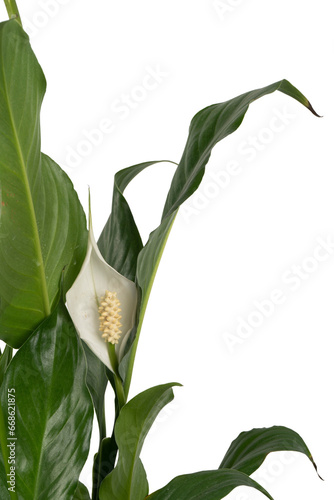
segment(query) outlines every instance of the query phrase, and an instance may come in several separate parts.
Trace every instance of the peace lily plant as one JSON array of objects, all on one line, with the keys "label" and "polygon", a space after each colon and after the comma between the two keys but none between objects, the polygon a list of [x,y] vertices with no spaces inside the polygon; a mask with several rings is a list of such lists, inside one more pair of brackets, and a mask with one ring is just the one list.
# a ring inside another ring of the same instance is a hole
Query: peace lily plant
[{"label": "peace lily plant", "polygon": [[[233,441],[217,469],[178,476],[158,491],[150,492],[140,453],[147,433],[161,409],[173,399],[173,387],[180,384],[170,383],[151,388],[127,401],[136,351],[147,303],[160,259],[179,207],[199,186],[213,147],[240,126],[250,104],[263,96],[279,91],[296,100],[316,115],[305,96],[285,79],[202,110],[192,119],[186,144],[169,189],[160,224],[143,244],[132,213],[123,193],[133,178],[155,162],[142,163],[119,171],[115,176],[111,212],[97,243],[94,238],[91,213],[87,232],[85,214],[70,180],[63,170],[40,150],[40,110],[46,86],[45,77],[23,30],[15,0],[5,0],[10,20],[0,23],[0,193],[0,338],[6,344],[0,359],[1,408],[0,413],[0,499],[47,500],[145,500],[219,500],[241,485],[253,487],[271,500],[270,494],[249,476],[261,466],[269,452],[284,450],[296,451],[305,454],[315,466],[310,452],[303,440],[295,431],[282,426],[245,430]],[[98,423],[100,440],[93,463],[93,486],[91,494],[78,478],[88,456],[94,411]],[[104,398],[108,382],[112,386],[115,396],[115,413],[105,416]],[[111,437],[106,435],[106,420],[115,422]]]}]

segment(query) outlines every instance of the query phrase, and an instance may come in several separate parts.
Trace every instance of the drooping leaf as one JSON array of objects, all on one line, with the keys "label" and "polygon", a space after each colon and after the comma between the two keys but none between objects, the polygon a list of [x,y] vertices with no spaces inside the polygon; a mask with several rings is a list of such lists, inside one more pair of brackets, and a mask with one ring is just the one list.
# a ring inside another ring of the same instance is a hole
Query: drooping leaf
[{"label": "drooping leaf", "polygon": [[115,428],[116,441],[119,448],[119,455],[116,467],[104,480],[101,485],[100,492],[100,500],[143,500],[148,493],[148,485],[145,471],[142,463],[139,457],[145,438],[149,430],[158,414],[165,405],[173,399],[173,394],[172,387],[180,384],[173,383],[169,383],[146,390],[135,397],[123,407],[117,420]]},{"label": "drooping leaf", "polygon": [[310,452],[302,438],[294,431],[288,428],[280,426],[274,426],[269,428],[260,428],[249,431],[243,432],[233,441],[220,465],[220,468],[227,468],[236,469],[250,475],[258,469],[269,453],[279,451],[296,451],[304,454],[309,458],[316,470],[318,470]]},{"label": "drooping leaf", "polygon": [[85,353],[87,364],[87,368],[86,383],[92,398],[96,415],[98,421],[100,436],[100,441],[106,436],[105,421],[105,410],[104,401],[107,384],[107,380],[105,366],[89,348],[85,342],[81,342]]},{"label": "drooping leaf", "polygon": [[108,264],[114,268],[121,274],[131,280],[135,282],[136,273],[137,257],[143,246],[141,238],[130,208],[123,194],[125,189],[128,185],[138,174],[151,165],[164,162],[162,161],[149,161],[123,169],[116,173],[114,177],[114,185],[112,205],[112,211],[98,241],[98,246],[102,255]]},{"label": "drooping leaf", "polygon": [[[49,500],[68,500],[74,495],[77,485],[80,472],[88,455],[93,413],[93,405],[85,382],[86,376],[86,365],[81,343],[64,305],[61,301],[55,310],[36,330],[16,354],[7,369],[0,393],[4,421],[7,421],[7,407],[8,391],[15,395],[16,415],[15,430],[16,464],[16,491],[18,500],[38,499]],[[7,432],[3,435],[0,427],[1,450],[0,469],[8,470]]]},{"label": "drooping leaf", "polygon": [[148,242],[138,255],[137,280],[142,290],[142,305],[139,320],[138,333],[129,353],[123,361],[122,371],[126,374],[125,389],[126,395],[129,387],[140,329],[152,285],[159,263],[164,248],[168,237],[170,228],[176,216],[179,206],[196,191],[203,177],[206,165],[210,157],[212,149],[217,143],[236,130],[241,124],[250,104],[256,100],[277,90],[292,97],[309,109],[312,113],[319,117],[309,102],[297,89],[286,80],[282,80],[263,88],[248,92],[228,101],[210,106],[198,112],[191,121],[188,137],[182,157],[174,175],[163,212],[161,225],[154,231],[150,235]]},{"label": "drooping leaf", "polygon": [[198,112],[191,121],[187,142],[178,167],[175,172],[167,198],[163,213],[163,218],[172,214],[198,187],[204,174],[205,167],[210,157],[213,147],[220,141],[238,129],[241,124],[250,104],[260,98],[272,93],[277,90],[293,98],[305,106],[315,115],[319,116],[314,110],[310,103],[303,94],[285,79],[268,86],[245,93],[237,97],[225,102],[209,106]]},{"label": "drooping leaf", "polygon": [[12,348],[7,345],[6,346],[4,350],[0,355],[0,388],[1,386],[3,381],[4,375],[8,365],[12,358]]},{"label": "drooping leaf", "polygon": [[273,500],[269,493],[261,486],[245,474],[235,470],[227,469],[206,471],[183,475],[175,478],[164,487],[148,496],[146,500],[220,500],[229,494],[235,488],[239,486],[247,486],[252,487],[263,493],[269,499]]},{"label": "drooping leaf", "polygon": [[79,482],[76,490],[72,500],[90,500],[90,497],[89,492],[85,485],[83,483]]},{"label": "drooping leaf", "polygon": [[14,348],[19,348],[41,321],[49,315],[57,299],[61,273],[65,266],[64,288],[66,292],[78,273],[84,258],[87,239],[85,216],[71,181],[58,165],[40,152],[40,110],[46,86],[44,75],[30,46],[28,37],[14,19],[0,24],[0,51],[1,55],[0,80],[0,239],[0,338]]}]

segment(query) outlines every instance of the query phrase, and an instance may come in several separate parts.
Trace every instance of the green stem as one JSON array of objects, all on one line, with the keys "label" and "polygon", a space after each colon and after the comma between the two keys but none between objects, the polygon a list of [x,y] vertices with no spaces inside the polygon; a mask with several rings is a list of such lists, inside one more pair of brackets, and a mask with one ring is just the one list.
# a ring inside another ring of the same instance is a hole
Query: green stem
[{"label": "green stem", "polygon": [[103,408],[102,419],[100,425],[100,443],[106,436],[106,428],[105,411],[105,406],[103,401]]},{"label": "green stem", "polygon": [[18,8],[15,0],[4,0],[5,5],[8,13],[9,18],[11,19],[15,18],[17,21],[21,26],[22,28],[22,23]]},{"label": "green stem", "polygon": [[123,386],[121,379],[118,375],[115,374],[115,386],[118,403],[118,410],[119,412],[126,403],[126,399]]},{"label": "green stem", "polygon": [[126,404],[126,399],[122,382],[120,375],[119,377],[118,366],[118,361],[115,350],[115,345],[108,343],[108,352],[111,365],[114,373],[115,389],[117,399],[118,403],[118,411],[120,411],[122,407]]}]

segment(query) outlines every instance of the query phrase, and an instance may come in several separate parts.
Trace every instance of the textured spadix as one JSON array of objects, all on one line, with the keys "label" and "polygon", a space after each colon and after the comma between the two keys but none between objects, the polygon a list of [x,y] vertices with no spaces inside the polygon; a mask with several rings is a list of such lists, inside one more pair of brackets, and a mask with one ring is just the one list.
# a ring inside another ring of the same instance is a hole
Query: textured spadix
[{"label": "textured spadix", "polygon": [[112,371],[108,353],[108,343],[102,335],[99,307],[101,306],[101,298],[106,296],[106,292],[116,293],[121,311],[121,319],[120,336],[115,346],[116,357],[120,360],[129,334],[134,324],[137,300],[137,291],[134,283],[120,274],[105,262],[97,246],[93,233],[92,225],[90,221],[89,237],[87,252],[83,265],[79,274],[73,285],[66,295],[67,305],[70,315],[80,336],[101,361]]}]

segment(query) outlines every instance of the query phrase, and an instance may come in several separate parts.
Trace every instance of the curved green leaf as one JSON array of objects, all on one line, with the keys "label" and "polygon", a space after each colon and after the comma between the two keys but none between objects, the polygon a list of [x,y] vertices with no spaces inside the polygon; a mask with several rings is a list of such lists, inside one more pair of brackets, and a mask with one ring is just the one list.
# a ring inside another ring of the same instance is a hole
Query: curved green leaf
[{"label": "curved green leaf", "polygon": [[90,496],[88,490],[84,484],[79,482],[76,490],[72,500],[90,500]]},{"label": "curved green leaf", "polygon": [[136,273],[137,257],[143,246],[141,238],[130,208],[123,194],[125,189],[131,181],[141,172],[148,167],[154,164],[164,162],[162,161],[151,161],[135,165],[121,170],[115,174],[112,207],[111,213],[98,241],[98,245],[102,255],[107,263],[128,279],[135,281]]},{"label": "curved green leaf", "polygon": [[294,431],[288,428],[280,426],[274,426],[269,428],[260,428],[249,431],[243,432],[233,441],[226,454],[219,468],[227,468],[236,469],[250,475],[258,469],[269,453],[279,451],[296,451],[304,454],[309,458],[316,470],[318,470],[310,452],[302,438]]},{"label": "curved green leaf", "polygon": [[181,384],[169,383],[146,390],[135,397],[122,408],[116,423],[115,430],[116,441],[119,448],[119,456],[117,464],[115,468],[104,480],[101,485],[100,492],[100,500],[143,500],[148,493],[148,485],[145,471],[142,463],[139,457],[145,438],[149,430],[158,414],[165,405],[173,399],[173,394],[172,387]]},{"label": "curved green leaf", "polygon": [[268,498],[273,500],[269,493],[261,486],[245,474],[235,470],[225,469],[218,470],[206,471],[183,475],[175,478],[164,487],[148,496],[146,500],[220,500],[229,494],[235,488],[239,486],[247,486],[252,487],[263,493]]},{"label": "curved green leaf", "polygon": [[40,125],[39,116],[46,85],[44,75],[30,46],[28,37],[16,21],[12,20],[0,24],[0,52],[1,56],[0,77],[0,197],[0,338],[14,348],[19,348],[41,321],[49,315],[57,299],[62,270],[66,265],[64,287],[66,293],[79,271],[85,255],[87,239],[85,216],[71,182],[65,173],[48,156],[40,155]]},{"label": "curved green leaf", "polygon": [[209,106],[196,114],[191,122],[187,142],[181,160],[173,178],[164,209],[163,218],[172,214],[198,187],[203,177],[206,165],[210,157],[213,147],[220,141],[238,129],[241,124],[250,104],[256,100],[277,90],[292,97],[308,108],[312,113],[319,117],[309,102],[297,89],[286,80],[282,80],[263,88],[251,91],[225,102]]},{"label": "curved green leaf", "polygon": [[114,468],[115,463],[118,449],[117,445],[115,441],[114,432],[111,438],[108,437],[103,439],[100,445],[98,452],[94,455],[93,472],[93,483],[92,500],[99,500],[99,489],[101,484],[104,479]]},{"label": "curved green leaf", "polygon": [[226,102],[210,106],[198,112],[191,121],[187,142],[180,162],[175,172],[166,201],[160,226],[150,234],[148,242],[138,255],[137,278],[138,284],[142,290],[142,300],[136,339],[133,343],[131,349],[123,359],[120,369],[122,375],[125,380],[125,393],[128,393],[141,326],[156,272],[174,220],[179,207],[199,186],[205,171],[205,167],[210,157],[213,147],[224,138],[235,131],[241,124],[250,104],[259,98],[278,90],[292,97],[308,108],[312,113],[319,117],[309,102],[297,89],[286,80],[282,80],[269,86],[243,94]]},{"label": "curved green leaf", "polygon": [[6,372],[0,394],[3,421],[8,422],[8,394],[15,394],[15,405],[16,419],[14,436],[8,435],[9,429],[0,429],[2,455],[0,454],[0,470],[5,469],[8,474],[8,437],[15,437],[16,471],[16,495],[11,497],[21,500],[39,499],[48,500],[67,500],[73,496],[76,489],[80,472],[88,455],[93,413],[92,402],[85,382],[86,374],[86,365],[83,350],[72,322],[63,303],[60,303],[53,313],[41,324],[15,355]]}]

